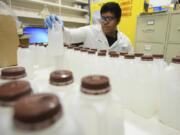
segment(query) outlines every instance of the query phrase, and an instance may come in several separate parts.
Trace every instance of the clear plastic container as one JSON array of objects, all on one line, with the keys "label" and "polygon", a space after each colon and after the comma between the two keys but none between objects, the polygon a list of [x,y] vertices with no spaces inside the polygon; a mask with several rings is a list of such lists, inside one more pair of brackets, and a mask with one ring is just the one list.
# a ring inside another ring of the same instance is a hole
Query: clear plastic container
[{"label": "clear plastic container", "polygon": [[84,64],[85,66],[85,68],[83,76],[86,76],[94,73],[95,69],[94,70],[95,66],[94,68],[94,62],[97,57],[96,55],[96,51],[90,50],[89,50],[87,55],[88,63],[89,64]]},{"label": "clear plastic container", "polygon": [[67,48],[65,52],[64,59],[64,61],[63,68],[68,70],[72,70],[73,67],[71,66],[75,66],[73,64],[73,57],[72,57],[74,53],[73,46],[67,46]]},{"label": "clear plastic container", "polygon": [[[136,66],[135,56],[133,55],[125,55],[124,58],[123,64],[120,65],[122,66],[119,66],[118,78],[115,80],[119,81],[115,84],[117,85],[116,89],[117,93],[123,100],[123,104],[125,108],[130,109],[132,102],[132,93],[133,95],[132,91],[134,90],[134,86],[136,85],[136,72],[137,64]],[[129,85],[130,84],[132,85]]]},{"label": "clear plastic container", "polygon": [[46,62],[47,56],[47,48],[43,45],[39,45],[38,50],[38,55],[37,59],[38,57],[38,62],[39,68],[42,68],[40,69],[45,68],[47,67],[47,60]]},{"label": "clear plastic container", "polygon": [[[48,128],[40,131],[25,132],[13,129],[12,131],[10,130],[9,132],[13,132],[13,134],[12,135],[25,135],[23,134],[30,135],[51,135],[49,134],[58,135],[84,135],[83,130],[79,125],[71,116],[65,115],[64,115],[62,119],[58,120],[55,124]],[[12,134],[9,134],[7,135],[11,135]]]},{"label": "clear plastic container", "polygon": [[27,73],[29,74],[33,72],[33,55],[29,47],[21,45],[18,47],[17,56],[18,66],[22,66],[26,68]]},{"label": "clear plastic container", "polygon": [[103,76],[97,76],[96,75],[92,76],[84,77],[82,80],[81,89],[80,87],[81,92],[76,96],[69,99],[72,99],[68,102],[69,104],[69,111],[67,112],[71,113],[74,118],[79,122],[81,126],[84,130],[84,135],[123,135],[124,133],[123,120],[123,112],[119,98],[111,94],[110,89],[109,81],[107,77]]},{"label": "clear plastic container", "polygon": [[62,102],[64,106],[64,110],[66,111],[67,103],[66,105],[66,100],[72,95],[76,95],[78,91],[78,85],[74,82],[74,78],[72,72],[67,70],[57,70],[52,72],[52,70],[44,70],[44,71],[36,75],[38,76],[33,80],[33,82],[35,85],[36,89],[36,93],[42,93],[46,92],[47,93],[51,93],[56,94],[59,98],[60,96],[61,102]]},{"label": "clear plastic container", "polygon": [[86,66],[88,55],[88,49],[85,49],[83,48],[79,51],[81,52],[79,56],[80,57],[77,57],[76,61],[79,61],[77,62],[78,68],[78,70],[76,74],[76,80],[79,85],[81,81],[81,79],[85,74],[87,74],[86,70],[87,71],[86,67],[87,69],[87,64]]},{"label": "clear plastic container", "polygon": [[136,72],[136,84],[135,84],[133,89],[132,90],[132,104],[131,109],[136,113],[146,118],[151,118],[153,115],[157,110],[157,104],[159,95],[159,90],[157,90],[157,83],[158,83],[156,67],[155,69],[153,62],[153,57],[151,56],[144,56],[141,58],[141,62],[138,66],[135,72]]},{"label": "clear plastic container", "polygon": [[75,82],[79,82],[76,80],[80,80],[79,71],[81,65],[80,64],[81,50],[80,52],[81,48],[77,47],[75,47],[74,50],[72,63],[71,67],[74,68],[72,70],[74,74],[74,76]]},{"label": "clear plastic container", "polygon": [[107,71],[107,68],[103,68],[107,66],[107,57],[106,52],[98,52],[98,53],[93,65],[94,65],[95,69],[94,67],[95,71],[94,74],[103,74],[108,75],[106,71]]},{"label": "clear plastic container", "polygon": [[158,68],[159,72],[163,70],[168,66],[166,62],[165,62],[163,58],[164,58],[164,55],[159,54],[155,54],[153,55],[154,61],[154,62]]},{"label": "clear plastic container", "polygon": [[[157,77],[155,78],[157,78],[159,83],[157,85],[157,89],[159,93],[161,88],[162,90],[162,82],[161,82],[163,78],[163,73],[164,69],[168,66],[166,62],[165,62],[163,58],[164,58],[164,55],[160,54],[154,54],[153,57],[154,61],[154,65],[156,68],[156,73],[157,71],[156,75]],[[160,105],[159,101],[160,103],[159,99],[158,102],[157,107],[158,105],[157,109],[159,109],[159,103]],[[161,93],[157,94],[160,95],[160,94]],[[161,97],[157,98],[160,99],[160,98]]]},{"label": "clear plastic container", "polygon": [[180,130],[180,116],[179,118],[180,110],[180,106],[179,108],[180,102],[180,81],[180,58],[173,58],[172,61],[168,67],[164,69],[163,79],[162,83],[163,85],[160,96],[160,103],[159,116],[159,120],[163,123],[169,126],[177,129]]},{"label": "clear plastic container", "polygon": [[123,60],[124,60],[124,56],[129,53],[127,52],[120,52],[120,59]]},{"label": "clear plastic container", "polygon": [[107,63],[106,68],[107,66],[106,72],[104,74],[108,75],[111,81],[112,87],[115,91],[117,87],[118,90],[118,88],[119,84],[118,86],[119,80],[118,81],[119,77],[119,72],[121,69],[121,67],[119,66],[121,63],[119,56],[119,54],[115,53],[113,53],[109,55],[106,59]]},{"label": "clear plastic container", "polygon": [[14,115],[13,108],[1,108],[0,106],[0,121],[1,119],[0,128],[1,134],[6,135],[47,135],[51,134],[56,135],[84,135],[83,130],[80,126],[70,115],[63,113],[63,116],[58,120],[50,126],[46,128],[39,130],[26,130],[20,129],[15,127],[13,120],[14,120],[13,115]]},{"label": "clear plastic container", "polygon": [[133,55],[135,55],[135,59],[138,63],[139,62],[141,61],[141,57],[145,54],[141,53],[136,53]]},{"label": "clear plastic container", "polygon": [[37,60],[38,54],[37,45],[30,45],[29,48],[31,53],[31,57],[33,61],[33,65],[32,63],[33,67],[33,71],[34,70],[38,68],[38,58]]},{"label": "clear plastic container", "polygon": [[49,62],[48,66],[52,66],[58,69],[58,68],[62,69],[63,68],[64,52],[63,37],[63,33],[62,28],[57,21],[54,25],[53,23],[52,29],[48,29],[48,41],[47,54],[48,56],[47,61]]}]

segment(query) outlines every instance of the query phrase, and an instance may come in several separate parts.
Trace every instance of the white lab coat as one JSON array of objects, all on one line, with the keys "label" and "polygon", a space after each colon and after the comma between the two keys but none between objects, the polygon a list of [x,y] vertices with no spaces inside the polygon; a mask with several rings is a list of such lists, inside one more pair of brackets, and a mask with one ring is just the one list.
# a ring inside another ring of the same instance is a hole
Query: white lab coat
[{"label": "white lab coat", "polygon": [[118,31],[117,40],[117,42],[116,40],[110,48],[108,42],[108,41],[103,31],[102,30],[101,25],[88,25],[90,26],[81,27],[76,29],[72,29],[64,28],[64,42],[68,44],[73,43],[77,43],[84,42],[84,47],[94,48],[99,50],[104,49],[111,51],[124,52],[134,53],[133,52],[133,48],[131,42],[128,37],[121,32]]}]

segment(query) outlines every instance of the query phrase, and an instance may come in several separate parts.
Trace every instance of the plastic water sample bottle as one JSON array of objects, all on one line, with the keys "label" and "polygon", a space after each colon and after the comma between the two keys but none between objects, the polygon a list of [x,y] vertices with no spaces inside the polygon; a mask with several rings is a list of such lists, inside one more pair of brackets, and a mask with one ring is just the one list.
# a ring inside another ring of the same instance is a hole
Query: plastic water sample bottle
[{"label": "plastic water sample bottle", "polygon": [[136,81],[136,84],[132,92],[133,93],[132,100],[132,104],[131,109],[136,113],[146,118],[149,118],[153,116],[157,109],[157,104],[159,95],[158,95],[159,93],[156,86],[157,86],[158,81],[156,77],[156,68],[154,68],[153,59],[153,57],[151,56],[144,56],[141,58],[141,62],[138,66],[136,71],[137,77],[135,81]]},{"label": "plastic water sample bottle", "polygon": [[61,68],[63,67],[62,63],[63,64],[64,55],[63,34],[62,28],[58,23],[54,23],[56,24],[53,24],[52,29],[48,29],[48,44],[47,51],[48,57],[50,64],[49,62],[49,66],[54,66],[56,68]]},{"label": "plastic water sample bottle", "polygon": [[163,123],[169,126],[177,129],[180,130],[180,116],[179,118],[180,108],[179,106],[180,102],[180,82],[180,58],[176,58],[178,57],[174,58],[173,57],[172,61],[169,66],[165,68],[163,75],[163,79],[162,83],[163,85],[160,96],[160,103],[159,116],[159,120]]},{"label": "plastic water sample bottle", "polygon": [[119,98],[118,98],[110,93],[111,89],[108,77],[100,75],[95,75],[91,76],[87,76],[82,79],[82,81],[79,95],[75,97],[74,96],[71,98],[69,111],[75,119],[79,122],[81,126],[84,130],[84,135],[123,135],[124,131],[123,120],[123,112]]},{"label": "plastic water sample bottle", "polygon": [[[12,120],[10,127],[7,131],[8,132],[12,131],[14,135],[25,135],[23,134],[30,135],[47,135],[51,134],[56,135],[83,135],[83,132],[81,128],[75,120],[69,115],[64,112],[63,104],[60,100],[56,95],[47,93],[42,93],[44,94],[34,94],[26,97],[20,100],[15,104],[13,116]],[[26,109],[21,109],[21,106]]]},{"label": "plastic water sample bottle", "polygon": [[[117,82],[117,85],[119,89],[115,89],[117,90],[117,94],[121,97],[123,98],[123,104],[125,108],[130,109],[132,102],[132,98],[133,94],[132,92],[134,89],[135,84],[136,86],[136,64],[135,57],[134,55],[130,55],[126,54],[124,57],[124,61],[119,71],[121,72],[117,75],[120,77],[116,79],[120,82]],[[128,84],[131,83],[131,85]]]}]

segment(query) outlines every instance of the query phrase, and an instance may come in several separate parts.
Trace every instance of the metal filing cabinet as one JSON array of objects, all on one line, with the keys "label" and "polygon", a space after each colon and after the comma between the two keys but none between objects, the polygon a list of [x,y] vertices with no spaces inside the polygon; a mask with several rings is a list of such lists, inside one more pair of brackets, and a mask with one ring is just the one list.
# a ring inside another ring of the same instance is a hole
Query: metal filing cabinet
[{"label": "metal filing cabinet", "polygon": [[173,56],[174,57],[178,55],[180,55],[180,11],[175,11],[177,12],[172,12],[170,16],[170,20],[169,29],[167,45],[166,50],[166,60],[169,64],[170,62]]},{"label": "metal filing cabinet", "polygon": [[179,56],[180,56],[180,43],[178,44],[168,44],[167,47],[166,58],[166,60],[169,64],[171,61],[172,57]]},{"label": "metal filing cabinet", "polygon": [[167,13],[153,13],[155,14],[151,14],[139,15],[137,18],[136,32],[135,47],[135,52],[142,52],[147,55],[158,54],[163,54],[164,52],[165,47],[166,43],[166,40],[168,28],[169,21],[168,23],[169,18],[169,14]]},{"label": "metal filing cabinet", "polygon": [[135,52],[139,53],[143,53],[147,55],[156,54],[163,54],[164,52],[164,44],[156,43],[152,43],[148,42],[150,43],[140,42],[136,42],[136,47],[137,45],[136,49],[137,51]]}]

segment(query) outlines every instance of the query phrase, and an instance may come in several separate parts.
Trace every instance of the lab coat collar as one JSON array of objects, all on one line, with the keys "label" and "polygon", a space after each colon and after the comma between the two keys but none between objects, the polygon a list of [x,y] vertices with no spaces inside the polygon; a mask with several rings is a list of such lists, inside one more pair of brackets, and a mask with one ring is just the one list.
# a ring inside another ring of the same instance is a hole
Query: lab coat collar
[{"label": "lab coat collar", "polygon": [[102,27],[103,26],[99,25],[99,33],[98,37],[99,39],[97,40],[102,40],[108,49],[109,45],[109,44],[105,34],[102,29]]},{"label": "lab coat collar", "polygon": [[109,49],[111,49],[115,47],[116,47],[116,45],[120,43],[122,39],[122,37],[121,33],[117,28],[117,39],[110,48],[109,46]]},{"label": "lab coat collar", "polygon": [[118,44],[119,44],[119,43],[122,39],[121,33],[117,28],[117,41],[115,41],[110,47],[108,41],[105,34],[102,29],[101,25],[98,25],[99,29],[98,28],[99,33],[98,38],[97,36],[98,40],[102,40],[102,43],[103,41],[105,45],[106,45],[108,49],[112,49],[113,48]]}]

